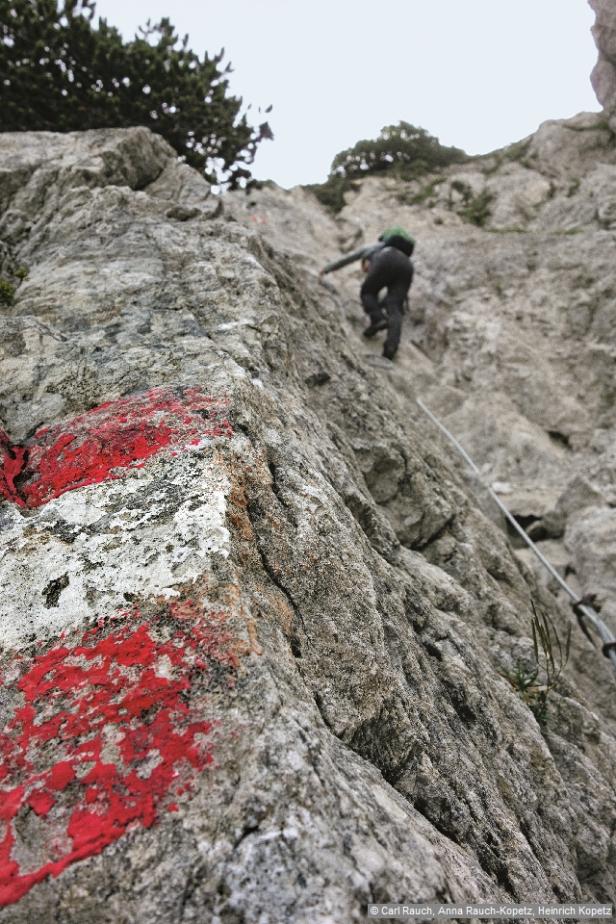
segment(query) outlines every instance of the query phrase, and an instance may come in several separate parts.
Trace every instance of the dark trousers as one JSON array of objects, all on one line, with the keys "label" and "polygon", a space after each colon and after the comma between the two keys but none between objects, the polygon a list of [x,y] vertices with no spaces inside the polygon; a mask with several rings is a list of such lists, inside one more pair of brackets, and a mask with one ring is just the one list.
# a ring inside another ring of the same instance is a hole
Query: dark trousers
[{"label": "dark trousers", "polygon": [[360,290],[360,296],[363,307],[373,322],[384,317],[378,295],[385,287],[387,291],[383,304],[386,310],[388,319],[388,332],[384,347],[393,354],[398,347],[400,339],[404,303],[413,279],[413,266],[408,257],[400,251],[389,246],[375,256]]}]

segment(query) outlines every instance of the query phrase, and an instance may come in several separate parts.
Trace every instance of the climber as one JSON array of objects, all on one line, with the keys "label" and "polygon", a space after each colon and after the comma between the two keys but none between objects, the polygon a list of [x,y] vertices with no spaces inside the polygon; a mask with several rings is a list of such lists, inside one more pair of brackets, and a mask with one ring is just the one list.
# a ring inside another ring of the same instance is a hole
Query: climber
[{"label": "climber", "polygon": [[[363,333],[363,337],[372,338],[378,331],[389,328],[382,353],[387,359],[393,359],[399,346],[404,305],[413,277],[413,265],[410,259],[414,249],[414,239],[402,228],[394,227],[385,230],[378,239],[378,243],[361,248],[325,266],[320,276],[343,267],[356,260],[361,260],[366,276],[360,291],[361,304],[371,320]],[[387,289],[385,298],[379,303],[379,293],[383,288]],[[383,313],[383,306],[386,310],[387,316]]]}]

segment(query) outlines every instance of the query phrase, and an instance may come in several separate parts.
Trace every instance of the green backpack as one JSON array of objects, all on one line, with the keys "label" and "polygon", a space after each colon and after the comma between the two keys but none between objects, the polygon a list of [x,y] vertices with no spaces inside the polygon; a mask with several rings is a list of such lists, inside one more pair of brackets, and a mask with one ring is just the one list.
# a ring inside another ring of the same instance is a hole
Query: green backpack
[{"label": "green backpack", "polygon": [[392,246],[401,251],[410,257],[413,252],[415,244],[415,239],[404,229],[398,226],[384,230],[378,239],[383,242],[388,246]]}]

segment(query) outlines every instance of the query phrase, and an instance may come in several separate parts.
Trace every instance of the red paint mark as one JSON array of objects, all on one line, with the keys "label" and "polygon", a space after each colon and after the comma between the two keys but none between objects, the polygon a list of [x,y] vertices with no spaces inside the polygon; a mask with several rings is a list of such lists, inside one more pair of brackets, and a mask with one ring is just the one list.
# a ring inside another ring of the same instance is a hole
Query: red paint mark
[{"label": "red paint mark", "polygon": [[[203,696],[221,676],[227,684],[233,684],[238,661],[236,641],[226,628],[225,612],[204,611],[190,600],[166,608],[152,624],[141,622],[139,612],[132,613],[121,628],[91,628],[73,648],[61,643],[30,661],[18,660],[21,676],[16,686],[22,700],[0,734],[0,906],[16,902],[34,885],[49,875],[56,876],[74,862],[94,855],[135,827],[149,828],[163,812],[177,812],[179,796],[191,792],[197,777],[212,761],[210,734],[213,723],[197,718],[203,714]],[[19,831],[31,810],[37,815],[37,839],[47,852],[47,862],[35,869],[20,859]]]},{"label": "red paint mark", "polygon": [[26,446],[13,445],[5,432],[0,429],[0,495],[22,507],[35,508],[70,490],[120,477],[123,469],[141,467],[145,460],[165,449],[180,450],[199,445],[203,439],[232,435],[232,429],[225,415],[227,401],[206,395],[197,386],[177,390],[158,389],[108,402],[69,421],[49,427],[40,428]]},{"label": "red paint mark", "polygon": [[0,428],[0,494],[7,499],[23,507],[25,503],[19,496],[15,483],[15,479],[21,472],[25,463],[25,448],[17,446],[13,446],[8,435],[4,430]]},{"label": "red paint mark", "polygon": [[29,806],[34,810],[37,815],[45,817],[49,812],[55,803],[54,797],[49,793],[42,791],[35,791],[30,797],[28,801]]}]

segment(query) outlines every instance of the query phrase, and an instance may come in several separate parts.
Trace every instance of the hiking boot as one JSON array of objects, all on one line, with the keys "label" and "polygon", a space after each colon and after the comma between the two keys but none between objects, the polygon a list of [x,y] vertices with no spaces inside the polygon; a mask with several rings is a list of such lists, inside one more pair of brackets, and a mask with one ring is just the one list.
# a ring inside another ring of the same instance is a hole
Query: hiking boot
[{"label": "hiking boot", "polygon": [[383,356],[389,360],[393,360],[397,352],[397,348],[391,347],[386,344],[383,349]]},{"label": "hiking boot", "polygon": [[370,324],[363,332],[363,336],[366,338],[372,338],[378,332],[387,328],[388,326],[388,320],[384,317],[372,319]]}]

